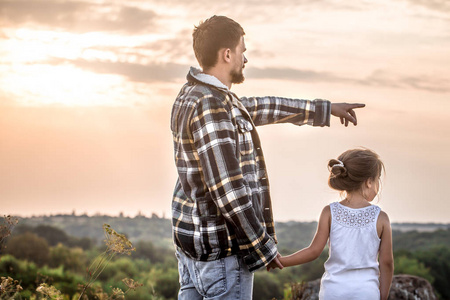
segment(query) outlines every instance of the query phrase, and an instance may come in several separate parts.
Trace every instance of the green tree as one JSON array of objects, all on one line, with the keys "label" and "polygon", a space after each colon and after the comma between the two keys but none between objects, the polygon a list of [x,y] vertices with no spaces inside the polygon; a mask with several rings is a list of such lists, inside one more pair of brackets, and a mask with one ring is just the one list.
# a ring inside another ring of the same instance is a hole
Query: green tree
[{"label": "green tree", "polygon": [[[168,252],[167,249],[160,247],[155,246],[151,241],[139,241],[136,245],[136,250],[132,255],[132,257],[137,258],[143,258],[148,259],[153,263],[161,263],[165,261]],[[172,252],[172,257],[173,255],[173,250]]]},{"label": "green tree", "polygon": [[450,273],[450,247],[439,246],[438,247],[434,247],[427,251],[419,251],[415,253],[414,252],[414,256],[429,269],[429,273],[434,279],[433,286],[443,299],[450,299],[450,287],[449,283]]},{"label": "green tree", "polygon": [[425,278],[431,283],[433,283],[434,279],[430,273],[430,269],[416,259],[405,256],[401,255],[403,256],[398,256],[394,258],[395,274],[406,274],[413,275]]},{"label": "green tree", "polygon": [[12,236],[6,245],[6,252],[14,256],[19,259],[22,259],[34,262],[38,265],[41,266],[45,265],[48,261],[49,257],[49,247],[47,241],[43,238],[39,237],[33,233],[27,232],[20,235]]},{"label": "green tree", "polygon": [[43,238],[48,242],[49,246],[55,246],[60,243],[65,244],[67,244],[69,237],[64,231],[58,228],[52,226],[46,225],[39,225],[33,229],[33,233]]},{"label": "green tree", "polygon": [[24,261],[20,261],[20,260],[11,255],[7,254],[2,256],[0,262],[0,276],[9,276],[20,282],[24,290],[21,294],[25,293],[25,290],[35,290],[35,282],[38,269],[35,263],[31,262]]},{"label": "green tree", "polygon": [[158,275],[154,277],[154,289],[157,295],[161,295],[167,299],[176,299],[178,292],[179,288],[178,273],[177,269],[170,268],[165,270],[159,270]]},{"label": "green tree", "polygon": [[278,299],[283,298],[283,285],[278,279],[274,273],[270,273],[264,270],[265,271],[260,271],[255,273],[254,280],[253,297],[254,299],[269,300],[274,298]]},{"label": "green tree", "polygon": [[99,276],[99,280],[103,281],[107,281],[111,279],[114,281],[119,281],[126,277],[129,278],[135,278],[139,274],[138,268],[134,262],[128,257],[120,257],[119,259],[113,260],[107,265],[103,271]]},{"label": "green tree", "polygon": [[49,267],[55,268],[63,265],[65,269],[75,272],[82,273],[85,271],[87,263],[87,258],[85,252],[80,248],[69,248],[61,244],[56,245],[58,246],[50,248],[50,252]]},{"label": "green tree", "polygon": [[76,247],[78,247],[84,250],[88,250],[88,249],[92,248],[93,244],[93,240],[87,237],[83,237],[79,238],[70,236],[66,244],[67,246],[75,248]]},{"label": "green tree", "polygon": [[71,297],[78,292],[78,285],[83,284],[84,280],[83,276],[75,274],[69,271],[65,270],[63,265],[56,268],[51,268],[47,266],[42,267],[38,271],[36,282],[39,283],[43,283],[54,286],[58,290],[64,295],[68,295]]}]

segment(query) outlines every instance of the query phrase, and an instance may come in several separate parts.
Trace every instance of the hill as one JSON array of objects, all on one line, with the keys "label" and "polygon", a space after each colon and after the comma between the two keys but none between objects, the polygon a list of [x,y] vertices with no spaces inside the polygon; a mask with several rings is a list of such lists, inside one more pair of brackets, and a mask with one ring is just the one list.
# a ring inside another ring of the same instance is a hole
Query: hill
[{"label": "hill", "polygon": [[[19,226],[25,226],[36,227],[42,225],[52,226],[62,230],[71,236],[82,238],[88,237],[97,243],[101,243],[104,238],[102,226],[105,222],[110,225],[117,231],[126,234],[129,239],[133,242],[144,241],[151,241],[154,245],[172,249],[171,220],[166,218],[161,218],[155,215],[150,218],[140,215],[133,217],[98,215],[93,216],[83,215],[73,215],[66,215],[37,216],[19,219]],[[450,247],[450,224],[422,223],[393,223],[394,249],[406,249],[410,250],[427,248],[427,246],[439,244],[445,246]],[[287,252],[308,246],[315,233],[317,222],[304,222],[290,221],[288,222],[276,222],[276,229],[280,252]]]}]

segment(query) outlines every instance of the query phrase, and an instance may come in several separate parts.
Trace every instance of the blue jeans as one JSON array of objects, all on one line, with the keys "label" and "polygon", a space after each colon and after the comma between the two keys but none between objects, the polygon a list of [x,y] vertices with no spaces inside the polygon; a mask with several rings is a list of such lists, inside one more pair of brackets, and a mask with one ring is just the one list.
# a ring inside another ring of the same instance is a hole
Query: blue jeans
[{"label": "blue jeans", "polygon": [[204,262],[192,260],[179,250],[177,252],[180,288],[178,296],[178,300],[216,300],[220,299],[229,300],[251,300],[253,287],[253,275],[248,269],[241,258],[237,256],[231,256],[213,261]]}]

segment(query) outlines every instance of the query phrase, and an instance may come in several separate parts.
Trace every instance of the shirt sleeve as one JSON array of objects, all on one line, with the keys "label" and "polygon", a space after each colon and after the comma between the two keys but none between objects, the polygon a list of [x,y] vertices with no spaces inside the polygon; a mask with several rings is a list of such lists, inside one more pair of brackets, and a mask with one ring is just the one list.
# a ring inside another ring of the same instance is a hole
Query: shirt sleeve
[{"label": "shirt sleeve", "polygon": [[267,233],[256,216],[245,182],[236,153],[236,130],[231,120],[230,107],[219,99],[212,97],[207,99],[203,98],[196,106],[191,119],[190,126],[196,150],[192,155],[198,155],[204,178],[205,183],[214,201],[224,218],[233,226],[240,249],[244,256],[244,260],[250,271],[254,271],[268,264],[278,254],[275,242]]},{"label": "shirt sleeve", "polygon": [[293,99],[278,97],[243,97],[239,99],[244,106],[245,106],[254,122],[257,126],[270,124],[283,123],[290,123],[298,125],[326,126],[330,126],[331,105],[330,101],[319,99],[313,100]]}]

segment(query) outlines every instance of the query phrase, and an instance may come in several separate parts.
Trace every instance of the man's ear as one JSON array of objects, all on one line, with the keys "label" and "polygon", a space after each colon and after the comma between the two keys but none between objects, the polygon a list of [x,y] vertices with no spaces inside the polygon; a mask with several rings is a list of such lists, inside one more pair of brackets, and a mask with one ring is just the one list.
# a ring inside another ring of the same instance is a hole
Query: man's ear
[{"label": "man's ear", "polygon": [[227,48],[224,48],[220,50],[221,52],[222,57],[225,62],[230,62],[231,58],[231,49]]}]

